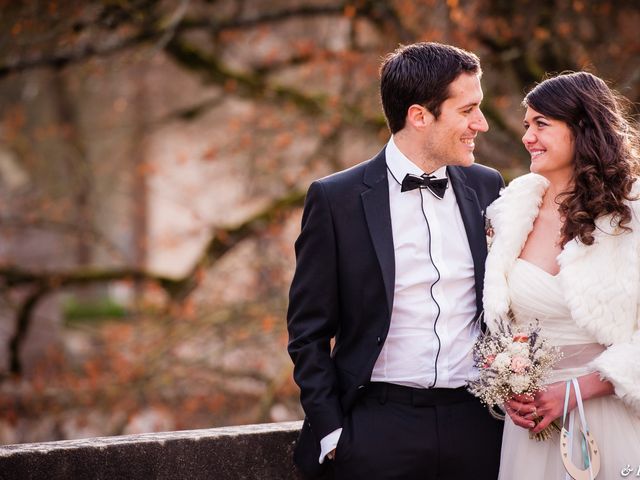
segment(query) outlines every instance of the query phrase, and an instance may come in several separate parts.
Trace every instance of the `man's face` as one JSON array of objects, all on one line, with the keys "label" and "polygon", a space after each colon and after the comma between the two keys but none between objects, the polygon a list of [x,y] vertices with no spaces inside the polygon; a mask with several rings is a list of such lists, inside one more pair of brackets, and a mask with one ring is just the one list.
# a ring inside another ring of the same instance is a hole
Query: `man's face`
[{"label": "man's face", "polygon": [[462,73],[449,86],[449,98],[441,104],[441,113],[437,120],[434,118],[425,130],[426,134],[424,140],[424,157],[437,165],[447,165],[470,166],[474,161],[475,138],[479,132],[484,132],[488,130],[488,124],[479,107],[483,97],[479,76],[475,74]]}]

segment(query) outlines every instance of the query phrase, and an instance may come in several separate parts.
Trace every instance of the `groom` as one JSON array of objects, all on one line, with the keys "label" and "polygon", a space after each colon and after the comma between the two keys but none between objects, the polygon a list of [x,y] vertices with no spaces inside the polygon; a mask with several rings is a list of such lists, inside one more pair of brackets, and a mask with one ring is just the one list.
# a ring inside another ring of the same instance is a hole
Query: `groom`
[{"label": "groom", "polygon": [[489,128],[480,108],[482,97],[480,63],[476,55],[454,47],[435,43],[420,43],[397,48],[382,64],[380,89],[383,108],[392,135],[385,148],[369,161],[312,183],[307,194],[300,235],[296,243],[297,266],[290,292],[288,316],[289,352],[294,363],[294,377],[301,390],[301,401],[306,417],[294,454],[295,462],[310,479],[325,474],[340,479],[493,479],[497,477],[502,426],[463,386],[475,374],[470,350],[479,332],[485,257],[487,253],[483,214],[504,183],[497,171],[474,164],[475,138]]}]

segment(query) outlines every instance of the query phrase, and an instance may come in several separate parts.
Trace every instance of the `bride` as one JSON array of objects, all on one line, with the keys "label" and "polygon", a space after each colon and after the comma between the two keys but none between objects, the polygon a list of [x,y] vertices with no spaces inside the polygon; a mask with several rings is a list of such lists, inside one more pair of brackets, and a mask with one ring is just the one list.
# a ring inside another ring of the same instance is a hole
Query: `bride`
[{"label": "bride", "polygon": [[[485,320],[491,329],[498,319],[511,317],[519,325],[539,320],[543,335],[564,354],[555,366],[545,389],[531,397],[515,396],[504,405],[507,413],[501,455],[500,480],[541,480],[566,478],[558,434],[546,441],[533,441],[528,434],[540,432],[554,421],[562,424],[567,380],[577,378],[588,429],[599,446],[600,466],[598,480],[619,479],[640,468],[640,199],[638,132],[624,117],[621,103],[603,80],[587,72],[557,75],[538,84],[524,99],[525,110],[523,143],[531,156],[531,173],[515,179],[486,212],[495,233],[487,261],[484,291]],[[574,423],[572,464],[588,479],[578,420]],[[567,408],[578,415],[576,390],[572,387]]]}]

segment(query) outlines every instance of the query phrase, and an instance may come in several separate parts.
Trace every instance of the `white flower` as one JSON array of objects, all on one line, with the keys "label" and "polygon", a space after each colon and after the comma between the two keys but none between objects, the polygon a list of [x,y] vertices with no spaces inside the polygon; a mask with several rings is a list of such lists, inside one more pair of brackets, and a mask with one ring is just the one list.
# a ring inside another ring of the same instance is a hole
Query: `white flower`
[{"label": "white flower", "polygon": [[537,350],[536,350],[533,355],[533,359],[536,361],[538,361],[548,356],[548,352],[541,348]]},{"label": "white flower", "polygon": [[511,387],[513,392],[517,394],[521,393],[525,391],[529,384],[529,377],[525,375],[516,374],[509,377],[509,383]]},{"label": "white flower", "polygon": [[499,352],[496,356],[491,365],[491,367],[497,370],[505,370],[509,368],[511,363],[511,356],[506,352]]},{"label": "white flower", "polygon": [[518,356],[528,357],[529,353],[529,347],[528,343],[516,342],[512,342],[508,347],[508,351],[511,355]]}]

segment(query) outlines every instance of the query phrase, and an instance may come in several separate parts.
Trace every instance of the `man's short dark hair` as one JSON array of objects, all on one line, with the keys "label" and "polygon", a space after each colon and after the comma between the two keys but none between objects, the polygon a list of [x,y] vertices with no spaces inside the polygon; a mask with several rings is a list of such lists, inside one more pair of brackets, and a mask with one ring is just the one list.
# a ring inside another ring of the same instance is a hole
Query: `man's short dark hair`
[{"label": "man's short dark hair", "polygon": [[381,79],[380,90],[382,103],[387,122],[392,134],[404,129],[408,108],[414,104],[422,105],[430,111],[437,120],[441,112],[441,105],[449,96],[449,85],[462,73],[469,73],[481,75],[480,60],[475,54],[453,46],[430,42],[422,42],[400,47],[385,57],[380,70]]}]

